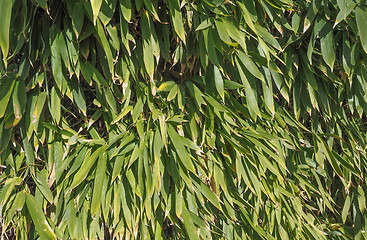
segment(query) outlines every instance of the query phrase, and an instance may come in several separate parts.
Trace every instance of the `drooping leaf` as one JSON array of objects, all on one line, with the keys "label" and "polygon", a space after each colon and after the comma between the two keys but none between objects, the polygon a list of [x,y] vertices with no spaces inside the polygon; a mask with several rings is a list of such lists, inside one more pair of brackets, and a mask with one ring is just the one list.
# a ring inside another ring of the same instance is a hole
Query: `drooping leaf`
[{"label": "drooping leaf", "polygon": [[215,85],[218,92],[222,99],[224,100],[224,85],[222,76],[219,69],[215,66],[214,67],[214,75]]},{"label": "drooping leaf", "polygon": [[189,170],[193,172],[195,171],[195,168],[189,154],[188,153],[186,149],[180,140],[179,136],[171,125],[168,125],[167,131],[171,141],[172,141],[173,145],[175,148],[175,150],[177,153],[184,166]]},{"label": "drooping leaf", "polygon": [[180,1],[178,0],[174,0],[167,2],[169,3],[169,7],[172,20],[175,32],[184,43],[186,42],[185,32],[184,27],[182,20],[182,16],[180,8]]},{"label": "drooping leaf", "polygon": [[359,6],[361,7],[356,7],[355,12],[356,16],[356,20],[358,29],[358,34],[360,37],[360,41],[361,39],[362,46],[365,52],[367,52],[367,30],[365,26],[365,24],[367,20],[367,8],[364,6]]},{"label": "drooping leaf", "polygon": [[6,60],[9,50],[9,44],[10,24],[11,16],[12,14],[13,0],[4,0],[0,2],[0,22],[2,23],[0,27],[0,45],[3,55],[3,59],[6,66]]},{"label": "drooping leaf", "polygon": [[96,20],[100,10],[103,0],[91,0],[90,3],[92,8],[93,14],[93,20],[95,26],[96,24]]},{"label": "drooping leaf", "polygon": [[46,218],[43,212],[39,207],[34,196],[27,194],[26,201],[27,208],[29,212],[37,232],[39,234],[41,239],[54,239],[56,240],[56,236],[54,232],[46,219]]},{"label": "drooping leaf", "polygon": [[61,117],[61,104],[60,93],[56,87],[53,87],[51,91],[51,106],[50,110],[51,114],[55,120],[57,122],[55,123],[60,123]]},{"label": "drooping leaf", "polygon": [[101,202],[103,183],[105,179],[105,173],[107,161],[107,154],[105,153],[101,155],[103,156],[99,156],[98,162],[96,170],[96,175],[94,181],[93,195],[91,205],[91,213],[93,216],[97,213],[101,206]]},{"label": "drooping leaf", "polygon": [[332,71],[333,69],[333,68],[335,60],[335,52],[334,39],[331,23],[327,23],[323,28],[323,30],[320,34],[320,39],[322,55],[324,59],[324,60],[331,69]]},{"label": "drooping leaf", "polygon": [[8,106],[9,100],[13,92],[13,91],[15,84],[15,78],[2,78],[0,84],[0,117],[3,117]]},{"label": "drooping leaf", "polygon": [[70,186],[69,189],[72,189],[79,185],[87,176],[91,168],[92,167],[99,156],[105,149],[105,146],[101,146],[95,150],[89,157],[85,159],[77,173],[76,173]]}]

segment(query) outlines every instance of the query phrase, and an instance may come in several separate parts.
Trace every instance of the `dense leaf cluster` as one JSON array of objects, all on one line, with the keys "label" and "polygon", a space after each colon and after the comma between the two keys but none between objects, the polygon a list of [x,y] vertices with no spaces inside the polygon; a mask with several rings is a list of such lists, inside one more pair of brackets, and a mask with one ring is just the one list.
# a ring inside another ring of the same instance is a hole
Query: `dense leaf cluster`
[{"label": "dense leaf cluster", "polygon": [[365,176],[367,164],[366,148],[367,72],[367,7],[365,1],[355,0],[225,0],[1,0],[0,5],[0,233],[3,238],[31,239],[216,239],[363,239],[367,229],[366,200],[367,190]]}]

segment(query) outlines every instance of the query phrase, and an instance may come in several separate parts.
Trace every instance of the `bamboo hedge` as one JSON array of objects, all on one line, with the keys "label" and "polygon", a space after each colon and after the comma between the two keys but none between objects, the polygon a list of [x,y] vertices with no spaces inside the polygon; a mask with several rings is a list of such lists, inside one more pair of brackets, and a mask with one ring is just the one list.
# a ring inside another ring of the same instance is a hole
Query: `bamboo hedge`
[{"label": "bamboo hedge", "polygon": [[367,228],[366,200],[367,134],[367,2],[361,0],[73,0],[0,0],[0,233],[2,239],[294,239],[365,239]]}]

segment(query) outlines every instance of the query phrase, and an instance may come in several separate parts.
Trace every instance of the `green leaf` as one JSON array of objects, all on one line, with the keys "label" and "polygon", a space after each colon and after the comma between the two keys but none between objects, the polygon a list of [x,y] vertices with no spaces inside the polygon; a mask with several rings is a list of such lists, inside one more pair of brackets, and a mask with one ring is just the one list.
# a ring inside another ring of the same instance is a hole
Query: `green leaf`
[{"label": "green leaf", "polygon": [[205,98],[209,104],[217,110],[219,111],[226,112],[227,112],[227,110],[222,104],[217,101],[212,97],[208,95],[204,95]]},{"label": "green leaf", "polygon": [[251,115],[253,119],[256,119],[256,115],[257,116],[261,118],[260,108],[259,110],[256,94],[255,96],[256,91],[252,88],[243,70],[241,65],[237,59],[236,58],[236,63],[239,74],[243,82],[245,87],[246,99],[247,106]]},{"label": "green leaf", "polygon": [[240,59],[242,63],[252,75],[264,82],[265,82],[265,78],[264,77],[257,66],[256,65],[253,61],[248,55],[241,51],[240,50],[238,57]]},{"label": "green leaf", "polygon": [[15,121],[16,123],[19,122],[22,116],[25,111],[27,99],[27,94],[24,80],[22,80],[18,78],[16,81],[14,88],[14,91],[12,96],[13,102],[13,108],[15,117]]},{"label": "green leaf", "polygon": [[333,70],[333,68],[335,61],[335,50],[334,39],[333,30],[331,24],[332,23],[327,23],[323,28],[323,29],[320,33],[320,40],[322,56],[327,65]]},{"label": "green leaf", "polygon": [[200,239],[197,233],[197,229],[194,224],[191,218],[191,216],[189,210],[185,207],[183,207],[182,210],[182,216],[183,222],[189,237],[189,239],[198,240]]},{"label": "green leaf", "polygon": [[264,69],[264,70],[266,78],[266,83],[263,82],[262,85],[263,90],[264,94],[264,101],[267,107],[273,116],[275,115],[274,100],[273,92],[271,75],[269,70],[265,68]]},{"label": "green leaf", "polygon": [[47,0],[34,0],[41,6],[39,7],[46,8],[47,6]]},{"label": "green leaf", "polygon": [[181,110],[184,110],[185,104],[185,91],[182,86],[178,86],[177,98],[178,106]]},{"label": "green leaf", "polygon": [[358,30],[358,34],[360,37],[360,41],[361,39],[362,46],[365,52],[367,53],[367,30],[366,26],[367,20],[367,7],[365,6],[357,6],[355,10],[355,14]]},{"label": "green leaf", "polygon": [[293,89],[293,105],[294,115],[297,120],[300,116],[301,106],[301,90],[301,80],[297,80],[299,81],[295,81]]},{"label": "green leaf", "polygon": [[214,75],[215,85],[218,92],[222,99],[224,100],[224,85],[222,76],[220,70],[215,65],[214,67]]},{"label": "green leaf", "polygon": [[246,40],[243,33],[241,33],[239,29],[231,22],[224,18],[223,17],[222,21],[227,31],[227,35],[228,33],[230,37],[240,45],[245,52],[247,51],[247,47]]},{"label": "green leaf", "polygon": [[172,1],[168,1],[169,7],[170,12],[174,28],[175,32],[184,43],[186,42],[184,26],[183,26],[181,10],[180,9],[180,1],[178,0],[170,0]]},{"label": "green leaf", "polygon": [[303,32],[304,34],[310,27],[315,17],[319,10],[318,5],[317,7],[317,2],[312,2],[312,4],[310,4],[310,6],[307,11],[306,18],[305,16]]},{"label": "green leaf", "polygon": [[[53,145],[53,151],[55,166],[55,179],[58,180],[59,180],[61,174],[65,169],[69,163],[72,159],[71,157],[65,159],[67,160],[63,161],[65,157],[64,156],[64,150],[63,145],[61,141],[55,141]],[[86,150],[86,149],[87,148],[83,149]],[[86,151],[82,152],[85,153],[85,152]]]},{"label": "green leaf", "polygon": [[359,184],[358,189],[358,202],[359,206],[358,206],[360,211],[362,212],[360,213],[364,213],[366,209],[366,199],[365,194],[363,189]]},{"label": "green leaf", "polygon": [[114,59],[112,53],[111,48],[106,36],[104,28],[100,21],[98,21],[97,24],[97,29],[96,33],[103,48],[104,54],[106,55],[106,59],[108,64],[108,68],[110,69],[105,69],[104,72],[107,73],[111,74],[111,76],[115,76],[113,75],[114,71],[114,62],[113,64]]},{"label": "green leaf", "polygon": [[186,149],[183,144],[180,140],[179,136],[176,132],[174,128],[170,125],[169,124],[167,130],[171,141],[172,141],[174,148],[183,164],[186,168],[192,172],[195,172],[195,168],[193,163]]},{"label": "green leaf", "polygon": [[152,32],[151,27],[152,29],[151,23],[148,12],[145,11],[142,15],[141,24],[142,30],[142,34],[143,54],[143,60],[146,71],[151,79],[153,79],[154,71],[154,56],[153,52],[154,52],[152,40],[151,36]]},{"label": "green leaf", "polygon": [[326,157],[330,163],[330,164],[339,177],[344,178],[344,174],[343,173],[334,156],[330,150],[329,146],[322,140],[320,136],[317,135],[317,137],[319,141],[322,145],[318,146],[322,148]]},{"label": "green leaf", "polygon": [[[186,87],[187,86],[189,90],[191,95],[194,97],[196,102],[199,107],[203,104],[206,105],[206,104],[203,98],[203,94],[197,86],[190,81],[186,83]],[[226,79],[225,82],[223,83],[226,83]]]},{"label": "green leaf", "polygon": [[178,86],[176,85],[174,85],[171,89],[167,97],[167,101],[171,101],[172,100],[176,97],[178,90]]},{"label": "green leaf", "polygon": [[49,187],[48,186],[48,180],[47,171],[48,170],[44,169],[43,170],[39,172],[37,170],[36,175],[35,182],[37,186],[45,198],[49,203],[52,203],[53,201],[53,196],[51,191]]},{"label": "green leaf", "polygon": [[32,117],[32,122],[33,124],[37,124],[39,121],[40,116],[41,114],[46,100],[47,94],[46,92],[42,92],[38,95],[37,100]]},{"label": "green leaf", "polygon": [[204,20],[197,26],[197,29],[196,27],[195,31],[199,31],[207,28],[213,25],[213,18],[208,18]]},{"label": "green leaf", "polygon": [[117,113],[116,101],[115,97],[110,89],[111,88],[105,88],[107,89],[103,89],[103,93],[110,108],[111,108],[113,113]]},{"label": "green leaf", "polygon": [[[76,104],[76,105],[81,112],[82,112],[85,117],[86,115],[86,103],[84,95],[82,90],[78,81],[74,78],[72,81],[71,87],[72,89],[73,99]],[[55,114],[57,118],[58,117],[57,115],[58,113]],[[58,101],[57,99],[54,100]],[[57,111],[56,108],[55,111]],[[58,120],[56,118],[54,119]],[[58,104],[57,102],[56,104]],[[56,105],[55,107],[57,107]]]},{"label": "green leaf", "polygon": [[133,106],[128,106],[124,109],[123,110],[120,114],[119,112],[118,116],[112,121],[112,124],[117,123],[119,121],[127,114],[133,109]]},{"label": "green leaf", "polygon": [[[200,183],[199,183],[196,181],[193,182],[197,185],[196,186],[205,197],[208,200],[219,210],[222,211],[222,209],[218,196],[214,194],[212,190],[209,189],[209,187],[200,181]],[[198,180],[197,178],[196,180]]]},{"label": "green leaf", "polygon": [[53,118],[57,124],[59,124],[61,120],[61,102],[60,93],[58,89],[54,86],[51,91],[51,100],[50,111]]},{"label": "green leaf", "polygon": [[141,140],[139,145],[136,145],[133,151],[129,160],[128,169],[136,160],[141,154],[146,144],[147,138],[147,137],[142,140]]},{"label": "green leaf", "polygon": [[76,173],[70,186],[69,189],[72,189],[78,186],[87,176],[90,170],[101,153],[105,150],[105,146],[101,146],[95,150],[92,155],[91,155],[87,158],[85,158],[80,168],[77,173]]},{"label": "green leaf", "polygon": [[239,1],[219,0],[204,1],[98,0],[92,1],[4,0],[0,4],[0,49],[0,144],[0,208],[2,236],[13,235],[17,238],[42,239],[126,239],[279,239],[362,239],[366,225],[366,188],[365,184],[367,88],[365,16],[367,6],[365,1],[347,0],[317,1],[267,0],[262,1],[244,0]]},{"label": "green leaf", "polygon": [[120,3],[120,7],[122,14],[125,19],[125,20],[129,22],[131,18],[132,9],[131,5],[131,1],[129,0],[125,0],[127,1],[119,1]]},{"label": "green leaf", "polygon": [[15,178],[11,178],[6,180],[4,185],[2,187],[0,193],[0,210],[1,212],[3,208],[9,197],[14,189],[16,185],[18,185],[22,182],[22,178],[16,177]]},{"label": "green leaf", "polygon": [[[228,30],[223,22],[223,21],[216,20],[215,23],[218,33],[219,36],[221,40],[225,42],[226,44],[233,45],[237,45],[236,43],[232,43],[232,42],[229,36]],[[199,28],[201,24],[202,25],[201,23],[199,26]],[[212,25],[211,23],[210,27]],[[205,23],[204,21],[203,23]]]},{"label": "green leaf", "polygon": [[37,232],[39,235],[41,239],[54,239],[56,240],[56,236],[54,232],[50,226],[44,214],[37,203],[37,201],[35,197],[29,194],[27,194],[26,201],[27,208],[29,212]]},{"label": "green leaf", "polygon": [[93,22],[95,26],[96,24],[96,20],[100,10],[102,4],[102,0],[91,0],[90,3],[92,8],[93,14]]},{"label": "green leaf", "polygon": [[351,196],[349,195],[348,194],[345,200],[342,212],[342,220],[344,224],[346,220],[351,206]]},{"label": "green leaf", "polygon": [[15,78],[10,78],[2,77],[0,83],[0,117],[1,119],[4,115],[6,110],[15,85]]},{"label": "green leaf", "polygon": [[249,26],[252,31],[256,33],[256,29],[252,19],[251,16],[250,12],[247,8],[246,5],[240,2],[238,2],[239,7],[240,6],[242,14],[243,14],[245,20],[247,25]]},{"label": "green leaf", "polygon": [[143,110],[144,106],[143,99],[141,98],[139,98],[131,114],[132,114],[133,121],[136,122],[138,118]]},{"label": "green leaf", "polygon": [[336,18],[335,23],[333,27],[334,29],[336,25],[343,20],[345,20],[348,16],[353,10],[356,4],[354,1],[350,0],[338,0],[337,3],[340,10]]},{"label": "green leaf", "polygon": [[67,219],[67,222],[68,228],[70,235],[71,238],[76,239],[78,238],[78,224],[76,214],[76,210],[74,205],[73,200],[70,200],[66,207],[66,211],[65,211]]},{"label": "green leaf", "polygon": [[98,211],[100,208],[101,203],[102,191],[103,183],[105,179],[105,175],[107,159],[107,155],[108,154],[104,153],[103,154],[99,156],[99,158],[96,170],[96,175],[94,181],[94,185],[92,197],[91,208],[91,212],[92,216],[96,215]]},{"label": "green leaf", "polygon": [[65,87],[63,83],[64,81],[64,76],[63,76],[61,56],[60,50],[64,48],[65,46],[63,43],[63,37],[58,26],[54,25],[49,29],[50,33],[50,41],[51,49],[50,47],[51,55],[51,66],[54,79],[57,85],[62,93],[65,88]]},{"label": "green leaf", "polygon": [[110,22],[114,15],[116,6],[117,0],[103,0],[101,5],[100,10],[98,14],[98,18],[100,19],[104,26],[105,26]]},{"label": "green leaf", "polygon": [[14,1],[12,0],[4,0],[0,1],[0,23],[1,21],[0,28],[0,46],[2,50],[3,55],[3,59],[5,63],[5,67],[7,64],[6,65],[6,60],[9,50],[9,41],[10,27],[10,23],[12,11],[12,9]]},{"label": "green leaf", "polygon": [[26,193],[23,191],[17,193],[11,208],[6,215],[7,218],[9,219],[13,219],[13,217],[16,211],[21,212],[23,208],[26,200]]},{"label": "green leaf", "polygon": [[281,51],[282,51],[282,48],[278,42],[273,35],[268,32],[268,30],[260,26],[260,25],[257,24],[255,25],[256,31],[258,35],[259,36],[264,39],[264,41],[268,43],[278,50]]},{"label": "green leaf", "polygon": [[214,42],[217,34],[215,30],[211,27],[204,30],[203,31],[204,40],[206,51],[208,53],[205,53],[206,57],[208,57],[211,62],[215,65],[219,67],[220,66]]},{"label": "green leaf", "polygon": [[163,143],[166,149],[166,152],[168,152],[168,148],[167,133],[167,127],[166,122],[165,115],[163,115],[159,116],[160,131]]},{"label": "green leaf", "polygon": [[69,8],[69,12],[71,13],[71,18],[74,30],[77,38],[78,38],[82,31],[84,20],[85,15],[83,2],[80,2],[78,1],[74,3],[72,1],[71,4]]},{"label": "green leaf", "polygon": [[159,87],[158,90],[161,91],[169,91],[173,88],[172,87],[176,85],[177,84],[173,81],[165,81],[167,82],[163,82]]}]

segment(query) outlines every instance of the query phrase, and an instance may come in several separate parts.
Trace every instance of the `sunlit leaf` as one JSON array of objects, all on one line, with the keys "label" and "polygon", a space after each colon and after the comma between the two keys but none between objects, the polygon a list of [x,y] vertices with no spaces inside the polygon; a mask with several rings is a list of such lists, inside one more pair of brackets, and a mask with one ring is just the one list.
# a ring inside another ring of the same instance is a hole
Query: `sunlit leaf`
[{"label": "sunlit leaf", "polygon": [[29,194],[27,194],[26,201],[27,208],[29,212],[35,227],[38,233],[42,239],[56,239],[56,236],[54,232],[51,228],[44,214],[37,203],[35,197]]}]

